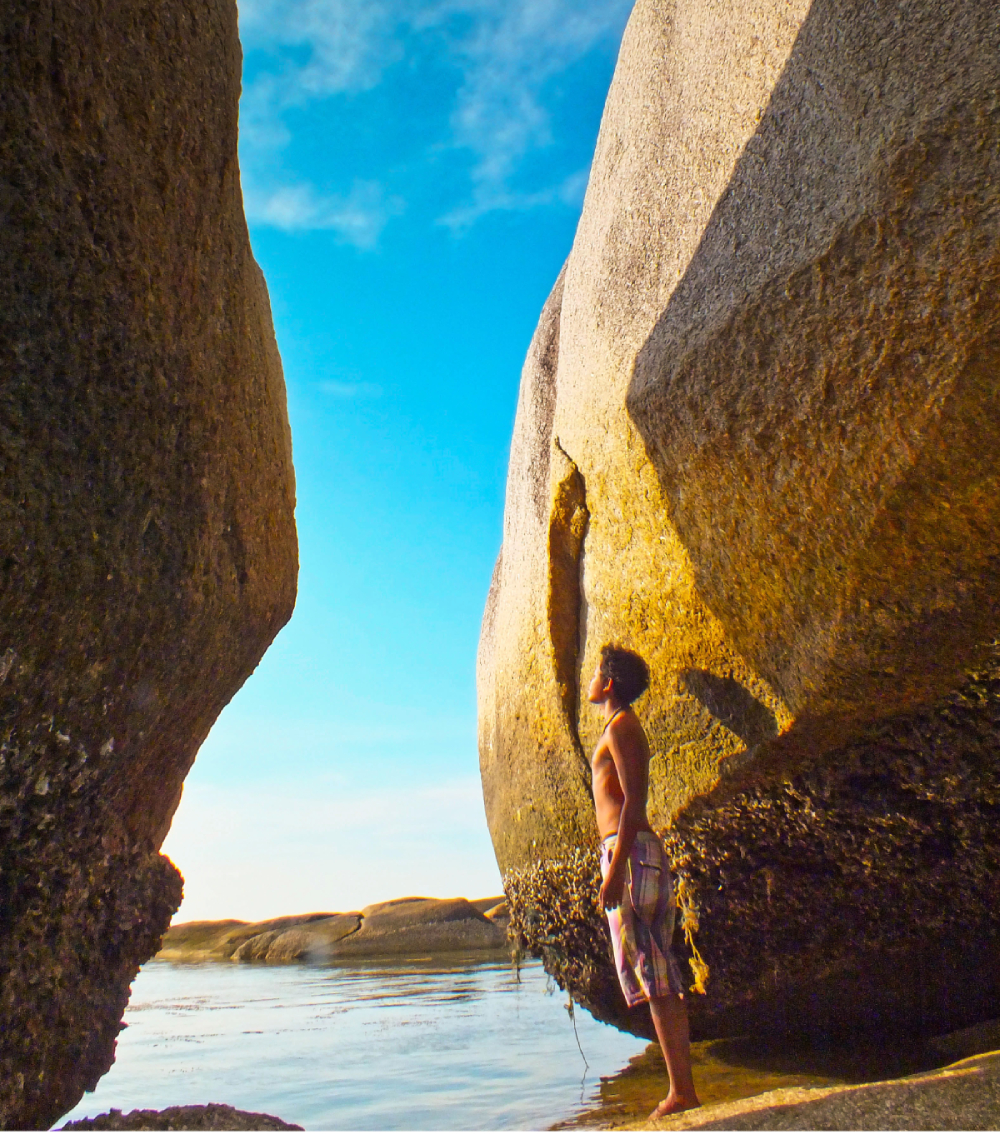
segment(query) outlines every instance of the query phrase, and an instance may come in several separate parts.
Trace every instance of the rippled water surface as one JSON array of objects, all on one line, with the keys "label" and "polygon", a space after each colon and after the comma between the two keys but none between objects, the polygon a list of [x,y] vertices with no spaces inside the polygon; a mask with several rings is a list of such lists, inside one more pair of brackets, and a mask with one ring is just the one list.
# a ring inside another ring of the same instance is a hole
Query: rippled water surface
[{"label": "rippled water surface", "polygon": [[595,1022],[582,1008],[574,1013],[582,1056],[563,994],[552,988],[537,962],[522,966],[519,979],[508,963],[465,960],[342,967],[148,963],[135,981],[114,1068],[65,1120],[108,1111],[223,1101],[244,1110],[267,1112],[310,1129],[544,1129],[587,1109],[600,1095],[601,1077],[614,1075],[647,1046],[642,1041]]}]

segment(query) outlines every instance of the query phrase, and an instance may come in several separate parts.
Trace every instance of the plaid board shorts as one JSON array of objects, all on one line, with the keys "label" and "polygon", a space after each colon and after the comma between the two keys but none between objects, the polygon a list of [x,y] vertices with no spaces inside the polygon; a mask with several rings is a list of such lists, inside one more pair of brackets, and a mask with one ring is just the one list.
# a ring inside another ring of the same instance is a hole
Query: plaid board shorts
[{"label": "plaid board shorts", "polygon": [[[662,841],[651,831],[639,831],[629,854],[622,904],[607,912],[617,973],[628,1006],[633,1007],[656,996],[685,992],[679,968],[671,950],[676,911],[672,878]],[[601,841],[601,876],[606,878],[617,835],[613,834]]]}]

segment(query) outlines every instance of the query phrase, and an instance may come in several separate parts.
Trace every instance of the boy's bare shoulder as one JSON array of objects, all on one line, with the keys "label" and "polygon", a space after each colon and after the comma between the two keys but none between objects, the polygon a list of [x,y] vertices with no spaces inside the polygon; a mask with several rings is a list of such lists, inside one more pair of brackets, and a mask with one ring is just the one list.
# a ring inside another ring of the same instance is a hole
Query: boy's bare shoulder
[{"label": "boy's bare shoulder", "polygon": [[631,709],[615,717],[611,722],[604,735],[614,737],[616,741],[633,737],[645,739],[645,732],[641,723],[638,718]]}]

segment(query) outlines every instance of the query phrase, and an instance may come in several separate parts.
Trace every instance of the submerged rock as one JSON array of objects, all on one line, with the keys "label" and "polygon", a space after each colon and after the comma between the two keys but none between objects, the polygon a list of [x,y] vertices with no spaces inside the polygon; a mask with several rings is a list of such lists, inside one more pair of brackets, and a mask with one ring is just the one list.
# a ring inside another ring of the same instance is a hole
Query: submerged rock
[{"label": "submerged rock", "polygon": [[154,954],[181,896],[181,876],[158,851],[180,797],[182,781],[209,729],[292,611],[296,575],[293,478],[284,386],[265,285],[248,245],[237,161],[237,112],[241,67],[234,3],[104,5],[88,0],[47,6],[4,0],[0,93],[0,252],[0,352],[4,378],[0,404],[0,525],[3,529],[0,685],[0,1126],[46,1129],[110,1067],[129,986],[140,964]]},{"label": "submerged rock", "polygon": [[127,1113],[113,1109],[94,1118],[83,1119],[68,1123],[59,1129],[87,1131],[143,1130],[147,1131],[228,1130],[246,1131],[265,1130],[304,1130],[301,1126],[287,1123],[271,1115],[238,1110],[229,1105],[213,1103],[206,1105],[196,1105],[169,1107],[161,1111],[135,1109]]},{"label": "submerged rock", "polygon": [[996,941],[1000,927],[988,884],[1000,863],[999,672],[994,645],[1000,620],[997,368],[1000,363],[1000,24],[975,0],[915,0],[903,11],[842,0],[692,5],[638,0],[625,35],[573,250],[544,311],[524,369],[512,448],[502,547],[485,612],[479,657],[480,749],[486,811],[518,938],[599,1015],[644,1032],[649,1026],[626,1014],[609,966],[599,910],[584,896],[597,881],[588,757],[602,724],[579,694],[606,640],[634,647],[650,661],[654,680],[639,709],[652,741],[650,820],[668,836],[681,884],[687,954],[708,994],[691,1001],[695,1033],[907,1027],[931,1033],[997,1014]]}]

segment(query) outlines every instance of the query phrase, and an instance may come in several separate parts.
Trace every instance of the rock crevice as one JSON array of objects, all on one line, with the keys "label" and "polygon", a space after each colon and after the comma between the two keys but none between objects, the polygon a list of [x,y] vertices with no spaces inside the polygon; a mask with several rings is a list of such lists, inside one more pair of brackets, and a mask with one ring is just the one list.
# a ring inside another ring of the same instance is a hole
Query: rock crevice
[{"label": "rock crevice", "polygon": [[577,728],[581,683],[579,668],[583,626],[581,618],[583,610],[582,576],[584,547],[589,516],[584,479],[577,466],[554,438],[556,482],[550,511],[548,541],[549,571],[547,604],[548,626],[554,661],[556,683],[567,727],[580,756],[584,759]]}]

